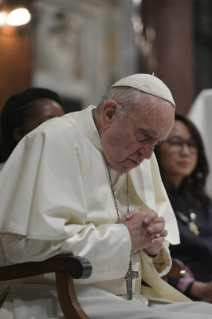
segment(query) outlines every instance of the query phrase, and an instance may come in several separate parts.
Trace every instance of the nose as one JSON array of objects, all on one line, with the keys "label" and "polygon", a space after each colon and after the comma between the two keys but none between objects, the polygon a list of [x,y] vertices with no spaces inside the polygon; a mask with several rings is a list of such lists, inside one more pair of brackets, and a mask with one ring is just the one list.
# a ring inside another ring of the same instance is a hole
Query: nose
[{"label": "nose", "polygon": [[147,145],[145,146],[140,148],[139,151],[143,156],[143,158],[148,159],[150,159],[153,153],[155,145]]},{"label": "nose", "polygon": [[190,149],[187,143],[183,143],[182,146],[180,153],[183,154],[181,153],[186,154],[190,154]]}]

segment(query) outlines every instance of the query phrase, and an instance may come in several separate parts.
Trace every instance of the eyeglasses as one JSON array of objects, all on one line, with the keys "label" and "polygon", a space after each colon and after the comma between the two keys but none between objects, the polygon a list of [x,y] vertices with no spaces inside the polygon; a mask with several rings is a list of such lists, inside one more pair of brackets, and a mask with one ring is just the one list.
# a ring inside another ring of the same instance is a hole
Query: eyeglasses
[{"label": "eyeglasses", "polygon": [[196,142],[193,140],[183,141],[185,140],[173,138],[165,141],[164,142],[168,143],[171,151],[176,152],[181,152],[183,148],[183,145],[186,144],[189,149],[191,153],[195,154],[198,153],[198,148]]}]

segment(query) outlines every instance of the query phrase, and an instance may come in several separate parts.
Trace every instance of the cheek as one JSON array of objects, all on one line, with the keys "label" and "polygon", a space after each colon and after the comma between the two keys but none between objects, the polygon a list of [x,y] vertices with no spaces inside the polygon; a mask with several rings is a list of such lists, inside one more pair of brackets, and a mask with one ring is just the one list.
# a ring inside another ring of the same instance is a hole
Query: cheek
[{"label": "cheek", "polygon": [[[158,154],[159,164],[160,168],[164,170],[164,171],[169,170],[175,165],[176,158],[176,154],[175,153],[171,153],[166,150],[161,148],[161,150],[159,150],[159,156]],[[160,147],[162,147],[161,145]]]},{"label": "cheek", "polygon": [[106,157],[109,162],[115,160],[117,156],[117,152],[118,154],[120,150],[119,147],[120,142],[119,144],[117,137],[113,138],[108,135],[106,137],[105,135],[103,139],[102,137],[102,145],[104,152],[104,153]]},{"label": "cheek", "polygon": [[117,136],[114,139],[114,136],[109,139],[110,138],[105,138],[102,140],[102,144],[104,151],[105,155],[109,162],[113,163],[122,161],[126,159],[134,150],[132,150],[132,143],[129,143],[127,140]]},{"label": "cheek", "polygon": [[175,158],[174,158],[171,156],[164,156],[164,157],[161,163],[163,164],[161,166],[164,171],[170,171],[175,170],[176,166]]},{"label": "cheek", "polygon": [[30,132],[36,128],[42,123],[42,119],[41,119],[38,117],[33,117],[35,118],[31,118],[27,120],[25,124],[24,129],[26,132],[25,134]]},{"label": "cheek", "polygon": [[124,137],[118,132],[114,131],[114,134],[112,130],[111,131],[106,133],[102,139],[102,144],[104,149],[109,151],[112,152],[116,153],[118,150],[123,149],[126,145],[126,138],[122,138]]},{"label": "cheek", "polygon": [[198,159],[197,156],[193,158],[195,159],[192,160],[192,166],[191,164],[192,168],[192,172],[194,170],[197,164]]}]

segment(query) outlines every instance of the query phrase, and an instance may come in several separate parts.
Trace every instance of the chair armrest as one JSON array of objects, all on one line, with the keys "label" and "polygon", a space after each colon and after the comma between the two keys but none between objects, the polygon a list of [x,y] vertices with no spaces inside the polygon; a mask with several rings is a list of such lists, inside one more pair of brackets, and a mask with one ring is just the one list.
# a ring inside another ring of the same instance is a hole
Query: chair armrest
[{"label": "chair armrest", "polygon": [[84,278],[88,278],[91,274],[92,270],[92,266],[88,260],[84,258],[76,256],[66,255],[58,255],[44,261],[38,262],[28,262],[0,267],[0,281],[12,280],[17,279],[40,275],[41,274],[56,272],[65,272],[69,273],[72,278],[77,279]]},{"label": "chair armrest", "polygon": [[178,276],[183,276],[185,273],[185,266],[183,262],[177,259],[173,258],[172,259],[172,266],[168,274],[168,276],[175,278],[180,277]]},{"label": "chair armrest", "polygon": [[[47,273],[55,273],[56,277],[56,286],[59,300],[65,319],[89,319],[87,315],[83,310],[77,299],[76,293],[74,288],[73,279],[79,279],[86,278],[90,277],[92,270],[92,266],[88,260],[84,258],[78,256],[64,255],[58,255],[44,261],[38,262],[28,262],[0,267],[0,281],[4,281],[17,279],[29,277]],[[7,295],[7,291],[4,297],[1,302],[2,305]]]},{"label": "chair armrest", "polygon": [[182,261],[178,260],[179,259],[172,258],[172,265],[170,270],[168,274],[162,277],[162,279],[166,281],[167,283],[168,279],[168,275],[170,277],[176,278],[184,275],[185,273],[185,267]]}]

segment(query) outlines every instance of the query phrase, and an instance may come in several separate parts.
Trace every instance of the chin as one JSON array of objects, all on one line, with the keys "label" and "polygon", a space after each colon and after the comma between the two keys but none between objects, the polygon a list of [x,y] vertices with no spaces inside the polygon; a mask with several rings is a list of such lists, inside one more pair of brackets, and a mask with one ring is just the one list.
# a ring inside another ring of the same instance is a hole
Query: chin
[{"label": "chin", "polygon": [[131,163],[127,162],[123,163],[122,161],[122,163],[118,163],[110,164],[111,168],[114,170],[119,172],[120,173],[127,173],[131,170],[139,166],[140,164],[140,163],[138,164],[130,162]]},{"label": "chin", "polygon": [[189,169],[191,168],[187,169],[189,168],[185,169],[181,169],[179,172],[179,174],[183,175],[185,177],[189,176],[193,171],[193,169]]},{"label": "chin", "polygon": [[122,166],[124,167],[119,167],[115,168],[115,170],[121,173],[127,173],[134,168],[136,167]]}]

